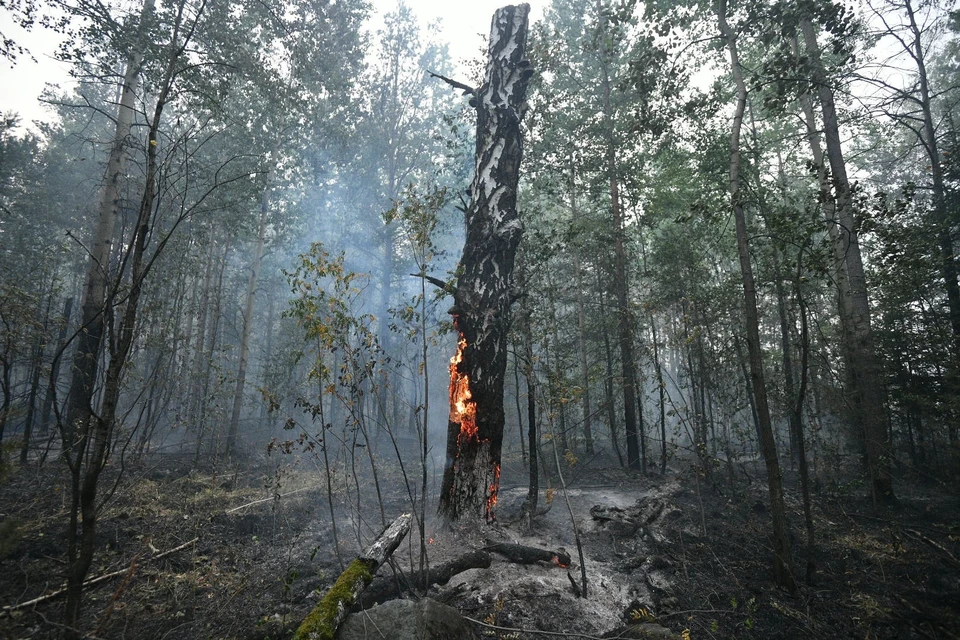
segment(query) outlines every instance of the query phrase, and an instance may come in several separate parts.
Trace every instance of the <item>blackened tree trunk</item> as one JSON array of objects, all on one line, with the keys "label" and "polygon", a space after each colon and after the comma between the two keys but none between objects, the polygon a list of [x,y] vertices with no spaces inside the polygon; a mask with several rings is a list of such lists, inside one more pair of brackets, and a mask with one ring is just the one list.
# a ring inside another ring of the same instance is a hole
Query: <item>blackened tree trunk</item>
[{"label": "blackened tree trunk", "polygon": [[[660,472],[663,476],[666,472],[667,458],[667,442],[665,420],[665,385],[663,375],[656,320],[653,309],[651,307],[648,314],[652,338],[652,349],[653,361],[658,392],[659,428],[661,441],[660,462]],[[647,257],[645,248],[641,242],[642,267],[645,274],[647,271]]]},{"label": "blackened tree trunk", "polygon": [[653,344],[653,351],[655,371],[658,390],[659,421],[661,442],[660,471],[661,475],[665,475],[667,463],[667,441],[665,421],[665,384],[662,372],[662,367],[659,350],[658,336],[656,326],[656,321],[651,311],[650,317],[651,329]]},{"label": "blackened tree trunk", "polygon": [[[608,420],[612,445],[617,456],[620,467],[624,466],[624,461],[618,438],[617,425],[616,405],[614,395],[613,351],[608,331],[604,330],[602,334],[603,338],[606,369],[606,374],[604,386],[605,396],[605,404]],[[601,317],[606,318],[607,316],[604,300],[606,293],[604,289],[599,270],[597,270],[597,297]]]},{"label": "blackened tree trunk", "polygon": [[37,398],[40,386],[44,355],[46,338],[50,314],[50,306],[52,302],[53,292],[51,286],[51,293],[48,299],[41,326],[42,330],[37,337],[32,350],[33,363],[30,379],[25,418],[23,428],[23,439],[20,454],[20,465],[26,465],[28,460],[34,421],[35,423]]},{"label": "blackened tree trunk", "polygon": [[525,93],[532,70],[525,56],[529,5],[524,4],[498,9],[493,17],[484,84],[472,92],[477,118],[475,175],[471,185],[471,201],[466,211],[466,240],[459,267],[460,272],[451,312],[459,336],[457,353],[451,364],[451,399],[446,458],[438,513],[452,520],[481,517],[492,519],[498,491],[504,422],[503,392],[507,355],[506,343],[511,305],[516,295],[513,280],[515,257],[523,229],[516,206],[522,147],[520,124],[525,110]]},{"label": "blackened tree trunk", "polygon": [[797,447],[805,525],[807,535],[806,552],[806,582],[812,585],[816,568],[815,535],[810,490],[809,473],[806,454],[805,435],[803,430],[802,417],[808,380],[809,340],[808,317],[807,306],[801,289],[802,281],[802,258],[803,248],[801,248],[797,261],[797,273],[794,282],[794,291],[798,303],[801,327],[800,343],[801,353],[799,390],[792,411],[791,425],[795,425],[796,430],[795,439]]},{"label": "blackened tree trunk", "polygon": [[590,385],[590,371],[586,339],[585,300],[583,285],[582,267],[580,262],[579,249],[573,254],[573,262],[576,285],[576,293],[578,344],[580,355],[580,376],[582,387],[581,403],[582,407],[584,442],[585,452],[589,457],[594,454],[594,445]]},{"label": "blackened tree trunk", "polygon": [[745,317],[750,373],[758,419],[758,434],[767,472],[773,529],[772,536],[774,551],[773,566],[776,583],[792,592],[796,589],[790,546],[781,475],[771,421],[763,370],[756,291],[749,251],[748,235],[740,190],[740,165],[741,161],[740,136],[747,96],[747,91],[739,61],[736,36],[726,21],[726,0],[718,0],[717,11],[720,30],[728,48],[732,72],[737,89],[737,104],[731,133],[730,154],[729,190],[735,221],[738,251],[743,283]]}]

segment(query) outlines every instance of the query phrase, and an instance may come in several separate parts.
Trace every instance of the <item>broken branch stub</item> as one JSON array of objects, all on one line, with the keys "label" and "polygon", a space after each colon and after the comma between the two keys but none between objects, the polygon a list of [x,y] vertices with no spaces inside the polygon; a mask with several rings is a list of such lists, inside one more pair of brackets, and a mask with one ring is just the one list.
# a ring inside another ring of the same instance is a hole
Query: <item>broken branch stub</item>
[{"label": "broken branch stub", "polygon": [[525,55],[529,6],[525,4],[498,9],[493,17],[484,82],[470,99],[477,112],[475,173],[470,188],[470,202],[465,211],[466,238],[460,263],[452,313],[459,334],[458,353],[451,366],[451,408],[447,439],[446,458],[438,512],[451,520],[486,517],[490,521],[497,498],[504,424],[503,390],[506,367],[506,341],[512,302],[514,263],[523,228],[517,209],[517,190],[522,152],[521,121],[526,109],[525,94],[532,71]]}]

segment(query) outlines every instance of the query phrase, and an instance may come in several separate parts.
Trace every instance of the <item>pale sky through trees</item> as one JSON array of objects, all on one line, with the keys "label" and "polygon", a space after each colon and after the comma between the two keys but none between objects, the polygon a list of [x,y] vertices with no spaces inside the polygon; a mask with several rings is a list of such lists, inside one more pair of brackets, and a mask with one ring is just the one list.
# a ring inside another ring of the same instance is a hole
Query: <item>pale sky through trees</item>
[{"label": "pale sky through trees", "polygon": [[[31,32],[25,32],[13,24],[5,11],[0,11],[0,32],[9,35],[28,49],[30,55],[20,56],[13,69],[9,63],[0,64],[0,113],[16,112],[20,114],[25,125],[35,120],[46,120],[54,117],[37,101],[47,83],[57,83],[65,87],[70,82],[65,64],[58,63],[51,57],[59,40],[58,35],[38,27]],[[499,7],[509,4],[509,0],[475,0],[469,3],[453,3],[442,0],[407,0],[407,4],[423,25],[439,22],[438,40],[449,44],[450,55],[459,69],[465,61],[478,56],[483,42],[482,34],[488,33],[493,12]],[[378,28],[383,14],[396,8],[397,0],[372,0],[373,8],[367,26],[372,32]],[[540,17],[543,8],[531,6],[531,21]]]}]

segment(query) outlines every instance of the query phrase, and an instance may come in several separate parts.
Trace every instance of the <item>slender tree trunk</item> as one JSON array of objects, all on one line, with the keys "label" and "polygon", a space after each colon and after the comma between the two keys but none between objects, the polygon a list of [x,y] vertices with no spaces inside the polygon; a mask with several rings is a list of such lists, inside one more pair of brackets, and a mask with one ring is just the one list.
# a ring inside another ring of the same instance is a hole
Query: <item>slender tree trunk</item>
[{"label": "slender tree trunk", "polygon": [[[96,495],[100,473],[104,465],[113,425],[115,407],[109,407],[111,389],[104,389],[104,398],[98,415],[93,412],[101,349],[109,300],[114,298],[109,267],[121,194],[121,182],[124,175],[136,103],[138,81],[143,58],[141,49],[155,0],[144,0],[132,50],[126,62],[114,136],[99,206],[97,226],[91,248],[82,296],[80,326],[72,367],[72,378],[64,419],[60,425],[64,459],[70,472],[71,504],[67,537],[67,585],[65,621],[69,634],[75,634],[79,622],[83,583],[93,559],[97,516]],[[120,372],[110,369],[108,379]],[[110,368],[120,367],[119,363],[111,361]]]},{"label": "slender tree trunk", "polygon": [[[661,441],[660,471],[661,475],[665,475],[667,460],[667,444],[665,418],[665,387],[662,368],[656,320],[652,308],[649,313],[649,320],[651,329],[655,377],[658,389],[659,428]],[[641,243],[643,266],[645,274],[647,271],[647,258],[645,249]]]},{"label": "slender tree trunk", "polygon": [[806,583],[812,584],[816,569],[815,532],[812,511],[809,473],[807,461],[805,437],[803,429],[802,416],[808,382],[809,336],[807,306],[801,289],[802,258],[803,248],[798,255],[797,273],[794,282],[794,290],[799,309],[801,332],[800,339],[801,355],[799,388],[792,411],[791,424],[796,430],[795,437],[799,467],[805,524],[807,536],[806,549]]},{"label": "slender tree trunk", "polygon": [[51,283],[51,291],[46,304],[43,319],[41,325],[42,329],[36,340],[32,350],[32,363],[26,411],[23,427],[23,440],[20,453],[20,465],[27,465],[33,429],[37,412],[37,398],[39,390],[44,358],[45,344],[50,316],[53,293],[53,287]]},{"label": "slender tree trunk", "polygon": [[[262,385],[266,385],[269,368],[273,353],[273,347],[275,316],[276,298],[275,292],[272,288],[268,288],[267,295],[267,315],[264,328],[265,338],[265,344],[259,368],[259,377]],[[260,421],[262,428],[271,424],[270,411],[269,403],[262,401],[260,412]]]},{"label": "slender tree trunk", "polygon": [[[608,418],[612,446],[617,456],[620,466],[624,467],[624,461],[619,441],[617,426],[617,419],[614,388],[613,352],[608,331],[603,331],[604,352],[606,367],[606,375],[604,383],[606,409]],[[604,302],[605,294],[600,277],[599,271],[597,271],[598,299],[601,318],[607,318],[606,307]]]},{"label": "slender tree trunk", "polygon": [[[947,371],[948,395],[955,398],[960,394],[960,287],[952,234],[952,221],[949,209],[943,168],[932,107],[931,91],[926,66],[927,53],[923,47],[922,32],[917,22],[912,0],[904,0],[903,6],[907,13],[913,38],[911,54],[917,65],[917,80],[920,91],[920,105],[923,118],[922,135],[920,139],[929,159],[932,181],[933,208],[940,254],[940,268],[946,291],[952,336],[951,345],[953,358]],[[950,422],[955,425],[957,407],[953,406]],[[949,433],[955,436],[955,426]]]},{"label": "slender tree trunk", "polygon": [[243,326],[242,330],[239,357],[239,365],[225,450],[228,457],[232,457],[237,454],[236,450],[240,419],[244,398],[244,390],[250,350],[250,341],[252,333],[254,309],[260,273],[263,260],[266,229],[270,203],[270,195],[275,171],[271,169],[268,173],[261,198],[257,240],[251,265],[242,320]]},{"label": "slender tree trunk", "polygon": [[849,367],[854,379],[854,406],[862,421],[862,433],[873,499],[877,502],[888,503],[895,500],[889,468],[889,447],[885,417],[885,397],[880,364],[875,348],[866,280],[858,237],[858,225],[854,211],[854,203],[842,151],[833,91],[829,84],[822,64],[814,27],[809,20],[801,20],[800,24],[806,50],[820,102],[823,119],[825,140],[833,185],[835,210],[843,244],[849,296],[848,305],[840,304],[849,312],[847,328],[851,337]]},{"label": "slender tree trunk", "polygon": [[683,340],[684,345],[683,354],[688,374],[689,390],[689,399],[688,406],[692,408],[693,438],[693,443],[700,470],[707,476],[711,475],[710,462],[707,447],[706,429],[701,404],[700,382],[697,370],[694,366],[692,351],[695,338],[690,334],[688,318],[690,317],[686,301],[684,301],[682,310]]},{"label": "slender tree trunk", "polygon": [[204,372],[203,366],[206,355],[206,343],[208,328],[208,317],[215,262],[217,262],[216,239],[215,233],[211,230],[208,234],[208,249],[205,265],[199,301],[199,315],[197,321],[196,329],[198,336],[195,346],[194,355],[189,377],[191,383],[188,387],[188,428],[195,430],[199,435],[201,397],[203,393],[203,387],[202,376]]},{"label": "slender tree trunk", "polygon": [[[11,377],[13,368],[13,361],[11,358],[12,346],[8,343],[5,347],[3,354],[0,354],[0,389],[2,389],[2,402],[0,402],[0,443],[2,443],[12,400],[12,381]],[[12,336],[12,332],[8,331],[8,335]],[[0,456],[4,455],[0,452]]]},{"label": "slender tree trunk", "polygon": [[741,369],[741,374],[743,378],[745,391],[750,409],[750,416],[758,444],[760,441],[760,423],[752,384],[749,370],[747,360],[743,353],[740,336],[736,336],[733,340],[736,357]]},{"label": "slender tree trunk", "polygon": [[[527,435],[529,458],[528,471],[528,491],[524,506],[525,510],[531,519],[537,508],[539,490],[539,450],[540,444],[538,432],[536,405],[536,395],[537,389],[536,376],[531,359],[525,374],[527,393],[526,405],[528,426]],[[528,350],[528,355],[532,356],[532,339],[526,340],[529,336],[525,336],[525,346]]]},{"label": "slender tree trunk", "polygon": [[[539,440],[537,433],[536,398],[536,386],[532,329],[532,314],[530,309],[528,295],[520,298],[520,323],[524,353],[524,375],[527,393],[527,446],[529,453],[528,476],[528,491],[523,507],[529,529],[537,507],[539,491],[539,462],[538,458]],[[523,293],[528,292],[526,270],[522,265],[519,271],[519,285]]]},{"label": "slender tree trunk", "polygon": [[[516,355],[513,360],[514,382],[515,392],[514,396],[518,429],[518,436],[521,448],[521,460],[525,466],[527,462],[527,454],[524,425],[523,420],[523,411],[521,403],[520,366],[519,359],[519,355]],[[514,345],[515,355],[520,348],[519,343]]]},{"label": "slender tree trunk", "polygon": [[198,370],[197,389],[198,403],[196,428],[197,438],[195,445],[194,466],[198,464],[201,452],[208,419],[208,402],[210,395],[211,372],[217,348],[217,340],[220,333],[224,291],[223,281],[231,245],[230,239],[225,239],[222,254],[218,259],[219,263],[214,291],[215,295],[212,304],[211,312],[208,316],[208,329],[206,341],[208,344],[206,354],[201,354],[200,368]]},{"label": "slender tree trunk", "polygon": [[661,441],[661,475],[665,475],[667,463],[667,443],[665,417],[665,384],[662,373],[662,365],[660,360],[659,345],[655,319],[654,319],[652,312],[650,318],[653,342],[654,358],[656,377],[658,388],[659,421]]},{"label": "slender tree trunk", "polygon": [[550,310],[550,338],[545,354],[548,367],[548,386],[551,421],[554,416],[559,417],[559,429],[554,430],[553,437],[559,436],[562,449],[565,453],[570,450],[567,433],[566,418],[566,404],[564,397],[566,390],[566,379],[564,366],[560,355],[561,351],[556,310],[555,289],[548,269],[545,276],[548,301]]},{"label": "slender tree trunk", "polygon": [[[382,357],[390,357],[392,349],[392,339],[389,319],[392,296],[393,277],[395,268],[394,249],[395,240],[394,235],[394,222],[386,222],[382,230],[383,234],[380,281],[380,294],[378,332],[379,347],[382,351]],[[369,381],[380,388],[375,392],[385,399],[375,403],[376,419],[376,429],[379,434],[380,429],[392,423],[395,414],[390,410],[394,403],[390,400],[396,398],[398,394],[391,388],[390,367],[379,367],[376,379]],[[392,198],[396,197],[392,176],[389,189]],[[373,399],[374,395],[372,392],[369,397]]]},{"label": "slender tree trunk", "polygon": [[515,296],[513,274],[516,252],[523,229],[516,205],[522,147],[520,124],[524,112],[526,87],[533,72],[525,56],[529,4],[500,8],[493,17],[485,81],[472,99],[477,111],[476,168],[470,192],[471,201],[466,213],[466,237],[452,312],[458,335],[458,349],[451,366],[451,407],[447,438],[447,456],[441,488],[439,513],[452,520],[485,516],[491,520],[499,489],[500,461],[504,424],[503,386],[506,366],[506,340],[511,306]]},{"label": "slender tree trunk", "polygon": [[[787,306],[782,274],[779,272],[781,267],[781,258],[778,250],[774,247],[774,260],[778,271],[775,284],[777,299],[777,307],[780,327],[781,349],[781,360],[783,368],[784,388],[784,394],[787,402],[791,402],[796,396],[795,382],[796,378],[794,371],[790,330]],[[796,458],[797,454],[797,435],[800,430],[799,418],[794,411],[790,411],[788,417],[790,428],[790,449],[791,457]]]},{"label": "slender tree trunk", "polygon": [[50,426],[50,420],[56,395],[56,390],[60,376],[60,367],[62,360],[62,355],[65,348],[64,342],[66,337],[73,305],[73,297],[68,297],[65,301],[60,328],[57,339],[57,351],[52,363],[47,388],[44,394],[43,406],[39,423],[40,433],[46,435]]},{"label": "slender tree trunk", "polygon": [[[581,402],[585,451],[587,455],[594,455],[594,445],[593,441],[589,367],[586,340],[584,291],[583,276],[579,248],[574,247],[572,256],[574,275],[576,282],[578,337],[578,344],[580,359],[580,375],[582,387]],[[571,216],[574,221],[578,219],[580,214],[577,198],[576,181],[576,168],[572,152],[569,157],[570,175]]]},{"label": "slender tree trunk", "polygon": [[767,470],[771,513],[773,522],[774,570],[776,583],[792,592],[796,590],[781,476],[770,416],[764,379],[756,292],[749,250],[748,235],[740,191],[740,134],[746,104],[747,94],[737,51],[736,36],[726,22],[726,0],[719,0],[717,7],[720,30],[726,42],[730,56],[731,68],[737,88],[737,105],[732,128],[730,148],[730,179],[729,190],[735,221],[738,251],[743,282],[745,315],[751,379],[760,423],[760,443]]},{"label": "slender tree trunk", "polygon": [[612,110],[610,100],[611,82],[604,68],[604,106],[609,138],[607,142],[606,157],[606,169],[609,174],[609,195],[615,239],[614,244],[614,287],[617,303],[618,331],[618,340],[621,356],[623,403],[628,467],[639,470],[641,468],[638,435],[636,399],[636,369],[633,346],[633,328],[632,315],[629,309],[624,220],[620,200],[615,147],[612,132]]}]

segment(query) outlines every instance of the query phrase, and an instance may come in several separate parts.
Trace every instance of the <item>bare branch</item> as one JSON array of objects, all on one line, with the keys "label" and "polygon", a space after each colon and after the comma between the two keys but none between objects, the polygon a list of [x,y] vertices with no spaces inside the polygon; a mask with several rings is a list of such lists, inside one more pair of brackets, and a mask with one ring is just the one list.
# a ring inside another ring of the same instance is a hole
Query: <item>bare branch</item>
[{"label": "bare branch", "polygon": [[439,79],[454,87],[455,88],[463,90],[464,95],[472,95],[476,97],[477,93],[476,89],[465,84],[428,70],[428,74],[432,77]]}]

